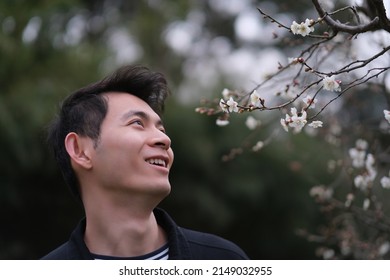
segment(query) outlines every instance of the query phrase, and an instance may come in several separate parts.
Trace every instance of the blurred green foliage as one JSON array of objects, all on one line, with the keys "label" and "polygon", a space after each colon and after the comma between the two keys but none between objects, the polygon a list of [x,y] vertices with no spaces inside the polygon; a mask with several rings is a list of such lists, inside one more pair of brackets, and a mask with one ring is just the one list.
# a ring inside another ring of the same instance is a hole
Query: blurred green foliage
[{"label": "blurred green foliage", "polygon": [[[161,34],[171,21],[184,18],[191,9],[204,10],[211,36],[218,34],[233,36],[230,24],[221,14],[211,13],[206,1],[156,1],[26,0],[5,0],[0,3],[0,156],[0,224],[0,259],[36,259],[44,255],[67,239],[71,231],[82,215],[82,209],[67,189],[52,157],[45,144],[45,128],[58,109],[58,105],[67,94],[82,86],[98,79],[117,66],[112,58],[115,53],[107,47],[108,36],[116,29],[123,28],[136,39],[143,49],[143,55],[133,62],[145,64],[156,70],[164,71],[170,81],[174,93],[167,106],[165,120],[175,153],[175,161],[171,177],[173,187],[172,194],[162,204],[182,226],[218,234],[237,243],[254,259],[315,259],[313,245],[296,235],[296,230],[300,228],[314,229],[320,222],[320,216],[308,193],[309,188],[320,179],[326,178],[324,160],[307,162],[313,153],[326,159],[329,155],[321,142],[314,142],[306,136],[288,137],[282,142],[275,142],[259,153],[246,152],[232,161],[225,162],[220,159],[233,147],[244,140],[242,135],[247,132],[240,118],[227,128],[216,127],[214,119],[196,114],[194,109],[198,104],[183,104],[177,101],[175,92],[183,75],[181,68],[182,58],[176,55],[165,45]],[[70,26],[78,17],[82,17],[90,25],[76,42],[69,36]],[[39,28],[36,37],[28,37],[25,29],[35,23]],[[260,131],[265,138],[268,131]]]}]

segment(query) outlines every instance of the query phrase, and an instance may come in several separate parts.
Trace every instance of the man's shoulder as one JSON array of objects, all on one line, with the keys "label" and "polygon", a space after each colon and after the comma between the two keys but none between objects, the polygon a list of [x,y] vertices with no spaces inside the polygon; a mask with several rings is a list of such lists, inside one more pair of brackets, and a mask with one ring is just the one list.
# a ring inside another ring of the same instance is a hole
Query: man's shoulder
[{"label": "man's shoulder", "polygon": [[91,259],[89,252],[83,240],[83,235],[85,227],[85,219],[82,219],[76,227],[72,233],[69,240],[58,247],[52,251],[42,258],[42,260],[72,260]]},{"label": "man's shoulder", "polygon": [[69,254],[70,250],[70,246],[69,242],[66,242],[49,253],[45,256],[40,259],[45,260],[62,260],[71,259],[70,257],[71,255]]},{"label": "man's shoulder", "polygon": [[192,252],[194,258],[205,259],[218,259],[222,260],[233,259],[248,259],[248,257],[241,248],[234,243],[230,241],[216,235],[197,231],[184,228],[181,229],[187,240]]}]

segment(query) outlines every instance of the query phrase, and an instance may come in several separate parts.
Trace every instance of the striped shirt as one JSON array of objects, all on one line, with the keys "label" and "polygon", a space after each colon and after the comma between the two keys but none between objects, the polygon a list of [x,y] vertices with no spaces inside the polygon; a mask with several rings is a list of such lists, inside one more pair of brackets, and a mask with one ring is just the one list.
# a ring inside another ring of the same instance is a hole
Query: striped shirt
[{"label": "striped shirt", "polygon": [[158,249],[150,253],[144,255],[133,257],[116,257],[103,255],[95,254],[91,253],[93,259],[98,260],[167,260],[169,257],[169,248],[168,244],[165,244],[165,245]]}]

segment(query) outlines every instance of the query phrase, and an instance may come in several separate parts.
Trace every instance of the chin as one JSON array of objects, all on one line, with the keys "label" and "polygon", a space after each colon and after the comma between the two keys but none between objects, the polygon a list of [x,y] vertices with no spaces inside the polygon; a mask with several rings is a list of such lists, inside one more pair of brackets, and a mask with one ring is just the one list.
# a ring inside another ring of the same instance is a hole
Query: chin
[{"label": "chin", "polygon": [[152,191],[156,194],[162,196],[160,197],[165,197],[169,195],[171,191],[171,187],[169,183],[164,183],[162,184],[158,184],[151,187],[153,189]]},{"label": "chin", "polygon": [[163,193],[164,194],[166,195],[164,196],[168,196],[170,194],[171,190],[171,186],[169,185],[166,186],[162,188],[161,189]]}]

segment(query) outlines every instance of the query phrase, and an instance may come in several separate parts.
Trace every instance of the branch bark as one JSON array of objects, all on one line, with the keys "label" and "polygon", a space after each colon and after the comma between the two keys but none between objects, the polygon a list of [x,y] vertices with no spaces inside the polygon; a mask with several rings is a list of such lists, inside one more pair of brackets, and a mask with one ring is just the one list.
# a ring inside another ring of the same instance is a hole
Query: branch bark
[{"label": "branch bark", "polygon": [[[382,16],[383,11],[385,13],[383,2],[382,0],[367,0],[370,1],[375,2],[375,6],[377,10],[376,15],[369,23],[356,25],[354,26],[338,22],[331,17],[328,12],[324,10],[318,0],[311,0],[316,9],[320,17],[323,18],[326,23],[336,32],[340,31],[348,33],[353,35],[370,31],[375,31],[383,28],[381,22],[381,20],[378,14],[380,12]],[[389,32],[390,30],[386,29],[384,29]],[[382,3],[376,3],[380,1]],[[381,9],[383,5],[383,10]],[[387,19],[385,14],[385,18]]]},{"label": "branch bark", "polygon": [[383,0],[367,0],[368,3],[370,8],[371,8],[373,14],[377,15],[379,19],[379,23],[380,27],[388,32],[390,32],[390,20],[387,18],[386,13],[386,8],[385,8]]}]

